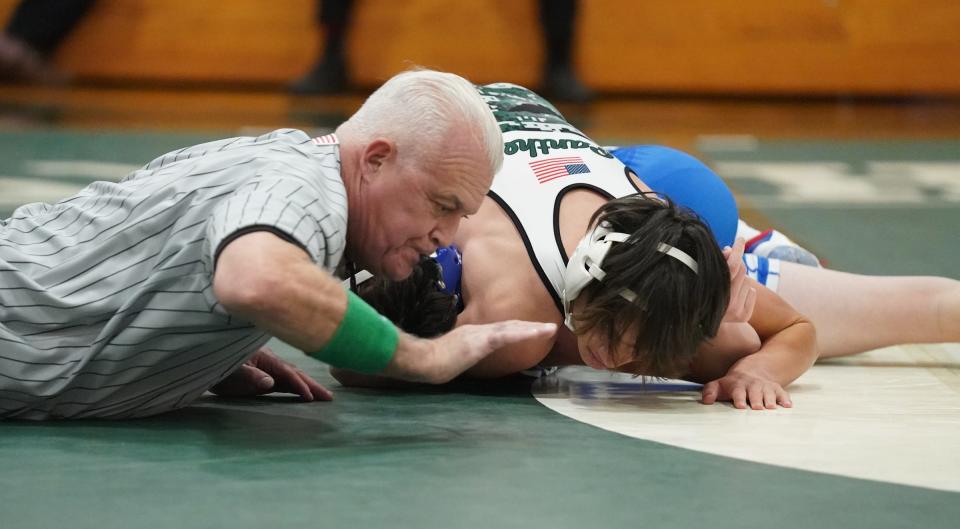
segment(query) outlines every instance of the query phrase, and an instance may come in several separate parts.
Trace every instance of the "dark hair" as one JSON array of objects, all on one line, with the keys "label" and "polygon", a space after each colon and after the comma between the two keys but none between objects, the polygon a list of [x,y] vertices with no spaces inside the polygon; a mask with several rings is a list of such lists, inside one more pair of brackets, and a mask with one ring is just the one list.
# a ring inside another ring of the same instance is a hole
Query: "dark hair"
[{"label": "dark hair", "polygon": [[358,289],[358,295],[380,313],[385,316],[406,332],[423,337],[434,337],[449,331],[454,327],[458,313],[456,296],[442,292],[437,285],[441,277],[439,265],[431,258],[423,256],[414,268],[410,277],[402,281],[394,282],[383,279],[373,278],[361,284]]},{"label": "dark hair", "polygon": [[[626,242],[613,245],[600,267],[607,273],[603,281],[593,281],[581,292],[587,304],[574,316],[578,335],[593,330],[606,333],[609,345],[618,344],[632,327],[637,329],[637,340],[633,347],[633,360],[625,369],[634,373],[658,376],[678,376],[688,373],[689,365],[699,345],[716,334],[726,309],[730,293],[729,271],[724,258],[710,230],[693,211],[680,208],[666,196],[642,193],[609,201],[592,216],[590,225],[607,222],[613,231],[631,234]],[[691,256],[699,264],[697,274],[679,260],[657,250],[660,242],[675,247]],[[638,296],[631,303],[619,295],[625,289],[630,289]]]}]

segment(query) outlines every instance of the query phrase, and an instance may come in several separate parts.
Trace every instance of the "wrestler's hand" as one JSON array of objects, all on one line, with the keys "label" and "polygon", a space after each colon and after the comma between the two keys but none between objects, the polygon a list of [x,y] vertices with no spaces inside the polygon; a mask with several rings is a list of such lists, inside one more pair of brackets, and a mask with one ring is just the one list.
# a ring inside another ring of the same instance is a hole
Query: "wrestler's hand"
[{"label": "wrestler's hand", "polygon": [[745,242],[743,238],[737,238],[733,247],[726,247],[722,250],[730,272],[731,281],[730,298],[723,320],[725,323],[748,322],[752,316],[757,297],[756,288],[746,279],[746,267],[743,262],[743,257]]},{"label": "wrestler's hand", "polygon": [[742,409],[751,408],[755,410],[774,409],[779,405],[786,408],[792,407],[792,402],[788,394],[781,385],[775,382],[759,373],[753,373],[733,367],[724,377],[707,383],[702,390],[702,403],[711,405],[717,401],[732,401],[735,408]]},{"label": "wrestler's hand", "polygon": [[402,334],[394,357],[383,372],[384,376],[415,382],[423,382],[437,384],[448,382],[494,351],[504,346],[525,340],[548,337],[556,333],[557,327],[554,323],[542,323],[511,320],[502,322],[480,325],[464,325],[438,338],[428,340],[416,338],[407,334]]},{"label": "wrestler's hand", "polygon": [[304,401],[322,400],[328,401],[333,399],[332,393],[314,380],[302,370],[280,358],[269,347],[262,347],[251,358],[218,384],[212,387],[210,391],[220,396],[229,397],[240,397],[253,396],[276,392],[299,395]]}]

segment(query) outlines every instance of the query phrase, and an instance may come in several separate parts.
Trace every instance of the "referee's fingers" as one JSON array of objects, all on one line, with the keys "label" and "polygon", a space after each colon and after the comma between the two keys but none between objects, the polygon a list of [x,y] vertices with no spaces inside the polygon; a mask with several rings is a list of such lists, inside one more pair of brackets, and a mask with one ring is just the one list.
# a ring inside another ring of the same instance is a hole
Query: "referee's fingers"
[{"label": "referee's fingers", "polygon": [[556,324],[552,323],[533,322],[516,320],[510,320],[490,325],[489,329],[487,349],[491,350],[495,350],[507,345],[517,342],[537,338],[544,338],[553,335],[557,330]]},{"label": "referee's fingers", "polygon": [[239,397],[260,395],[273,391],[275,383],[274,379],[267,373],[255,367],[244,364],[225,379],[210,389],[212,392],[218,395],[226,397]]},{"label": "referee's fingers", "polygon": [[317,400],[328,401],[333,400],[334,397],[332,392],[317,382],[311,377],[301,370],[297,370],[297,375],[301,380],[309,389],[313,398]]}]

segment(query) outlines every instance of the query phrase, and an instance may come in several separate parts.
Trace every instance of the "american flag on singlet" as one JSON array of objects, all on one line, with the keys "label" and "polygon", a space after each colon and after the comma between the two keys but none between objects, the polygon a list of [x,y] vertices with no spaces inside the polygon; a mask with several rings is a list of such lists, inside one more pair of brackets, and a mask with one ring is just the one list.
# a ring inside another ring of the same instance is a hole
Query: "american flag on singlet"
[{"label": "american flag on singlet", "polygon": [[568,156],[549,158],[528,162],[539,183],[544,183],[570,175],[590,173],[590,170],[581,157],[577,156]]}]

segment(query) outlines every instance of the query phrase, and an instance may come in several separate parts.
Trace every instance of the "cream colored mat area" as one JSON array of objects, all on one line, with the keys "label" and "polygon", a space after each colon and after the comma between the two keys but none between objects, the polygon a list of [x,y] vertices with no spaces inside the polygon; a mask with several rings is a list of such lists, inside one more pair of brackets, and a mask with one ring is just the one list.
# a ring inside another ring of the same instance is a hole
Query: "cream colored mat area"
[{"label": "cream colored mat area", "polygon": [[569,367],[534,384],[534,395],[542,404],[570,418],[621,434],[680,447],[749,461],[852,477],[960,492],[960,344],[891,347],[852,357],[821,362],[789,387],[794,408],[760,411],[738,410],[726,403],[709,406],[699,404],[699,386],[679,381],[645,381],[620,374],[595,371],[588,368]]}]

